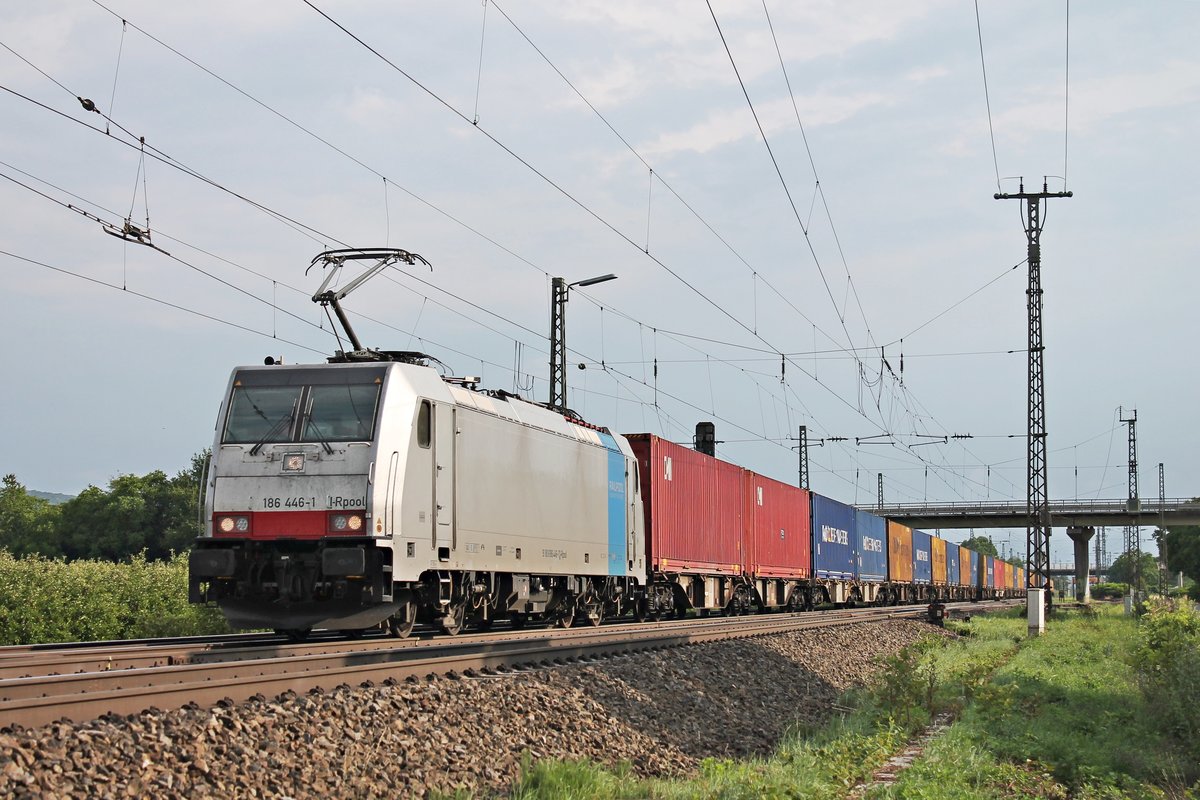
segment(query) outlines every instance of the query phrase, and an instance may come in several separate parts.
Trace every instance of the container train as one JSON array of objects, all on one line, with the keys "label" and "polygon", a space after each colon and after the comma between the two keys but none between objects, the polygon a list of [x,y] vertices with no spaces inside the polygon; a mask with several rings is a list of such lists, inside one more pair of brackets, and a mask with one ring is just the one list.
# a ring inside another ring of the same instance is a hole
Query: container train
[{"label": "container train", "polygon": [[189,600],[217,604],[234,627],[277,629],[299,640],[315,627],[354,632],[381,625],[403,638],[419,620],[452,633],[506,619],[518,627],[533,618],[564,626],[625,616],[646,619],[697,614],[810,609],[823,604],[894,604],[1019,596],[1025,591],[1023,569],[650,434],[619,435],[567,413],[503,391],[480,390],[476,378],[445,378],[420,354],[356,350],[323,364],[246,366],[234,368],[220,409],[205,493],[203,532],[189,558]]}]

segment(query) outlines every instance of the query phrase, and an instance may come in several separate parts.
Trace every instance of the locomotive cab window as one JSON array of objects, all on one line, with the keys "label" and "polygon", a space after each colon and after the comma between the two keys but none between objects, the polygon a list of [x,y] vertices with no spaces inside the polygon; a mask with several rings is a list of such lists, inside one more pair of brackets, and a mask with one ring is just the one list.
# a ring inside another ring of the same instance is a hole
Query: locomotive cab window
[{"label": "locomotive cab window", "polygon": [[346,385],[342,386],[311,386],[308,412],[302,441],[358,441],[371,440],[379,389],[376,385]]},{"label": "locomotive cab window", "polygon": [[427,400],[422,400],[418,411],[417,428],[417,443],[422,448],[429,448],[431,443],[431,403]]},{"label": "locomotive cab window", "polygon": [[223,441],[227,443],[286,442],[291,440],[302,387],[249,386],[235,386],[226,423]]},{"label": "locomotive cab window", "polygon": [[310,369],[240,371],[235,377],[222,438],[222,443],[258,444],[307,442],[368,441],[373,438],[383,374],[379,369],[328,370]]}]

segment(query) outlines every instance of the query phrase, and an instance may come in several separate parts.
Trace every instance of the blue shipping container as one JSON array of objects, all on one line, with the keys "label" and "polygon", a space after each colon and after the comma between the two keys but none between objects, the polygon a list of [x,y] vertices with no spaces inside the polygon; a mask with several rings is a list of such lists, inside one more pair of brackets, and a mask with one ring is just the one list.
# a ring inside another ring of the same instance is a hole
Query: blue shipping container
[{"label": "blue shipping container", "polygon": [[888,555],[887,551],[888,539],[885,519],[863,511],[856,511],[857,543],[857,577],[862,582],[885,582],[887,575]]},{"label": "blue shipping container", "polygon": [[980,574],[980,554],[970,549],[970,585],[978,589],[981,585]]},{"label": "blue shipping container", "polygon": [[960,566],[960,551],[956,544],[947,542],[947,585],[954,586],[960,585],[961,581]]},{"label": "blue shipping container", "polygon": [[986,578],[985,587],[990,588],[994,587],[994,557],[990,556],[984,556],[986,573]]},{"label": "blue shipping container", "polygon": [[813,573],[820,578],[853,578],[855,569],[854,553],[857,543],[855,531],[855,508],[813,493],[812,498]]},{"label": "blue shipping container", "polygon": [[931,535],[925,532],[913,529],[913,582],[917,584],[930,584],[932,580]]}]

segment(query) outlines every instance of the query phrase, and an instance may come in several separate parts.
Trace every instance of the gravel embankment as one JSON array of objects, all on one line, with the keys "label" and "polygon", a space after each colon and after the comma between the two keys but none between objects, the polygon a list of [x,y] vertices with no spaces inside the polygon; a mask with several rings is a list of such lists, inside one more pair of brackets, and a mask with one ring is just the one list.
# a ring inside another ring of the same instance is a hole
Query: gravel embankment
[{"label": "gravel embankment", "polygon": [[588,759],[609,764],[626,761],[641,775],[684,775],[706,756],[743,756],[768,753],[791,723],[824,721],[837,694],[869,677],[878,656],[893,652],[936,629],[913,621],[893,621],[694,646],[499,677],[447,679],[291,695],[210,709],[189,708],[76,723],[56,723],[35,730],[0,730],[0,797],[116,798],[121,797],[404,797],[465,787],[481,794],[503,793],[518,776],[522,757]]}]

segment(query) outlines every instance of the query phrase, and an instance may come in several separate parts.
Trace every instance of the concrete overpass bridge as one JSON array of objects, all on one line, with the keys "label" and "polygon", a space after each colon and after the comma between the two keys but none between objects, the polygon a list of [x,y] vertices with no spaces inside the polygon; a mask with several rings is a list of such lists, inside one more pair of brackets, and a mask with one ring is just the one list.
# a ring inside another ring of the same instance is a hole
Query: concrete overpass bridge
[{"label": "concrete overpass bridge", "polygon": [[[1049,503],[1051,528],[1079,527],[1099,527],[1195,525],[1200,524],[1200,501],[1193,498],[1176,498],[1160,501],[1156,499],[1126,500],[1056,500]],[[926,503],[858,506],[863,510],[918,528],[1026,528],[1030,523],[1027,505],[1025,501],[930,504]]]}]

